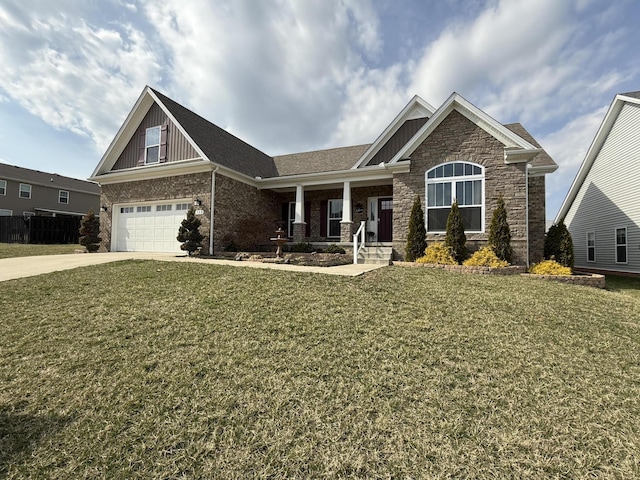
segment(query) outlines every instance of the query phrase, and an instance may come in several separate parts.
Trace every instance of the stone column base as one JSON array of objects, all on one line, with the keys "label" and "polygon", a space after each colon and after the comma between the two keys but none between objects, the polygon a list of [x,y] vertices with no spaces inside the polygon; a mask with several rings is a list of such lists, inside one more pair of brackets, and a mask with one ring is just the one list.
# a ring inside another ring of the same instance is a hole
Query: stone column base
[{"label": "stone column base", "polygon": [[340,243],[349,243],[353,241],[353,222],[342,222],[340,223],[341,229]]},{"label": "stone column base", "polygon": [[306,222],[293,222],[293,239],[294,243],[301,243],[305,241],[306,237]]}]

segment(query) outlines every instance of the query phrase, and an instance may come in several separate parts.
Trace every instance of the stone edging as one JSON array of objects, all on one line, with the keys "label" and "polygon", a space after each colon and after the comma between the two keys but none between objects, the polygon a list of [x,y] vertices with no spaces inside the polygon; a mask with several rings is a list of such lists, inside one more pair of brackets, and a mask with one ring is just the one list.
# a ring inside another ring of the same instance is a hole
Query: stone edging
[{"label": "stone edging", "polygon": [[395,265],[413,267],[425,267],[442,269],[449,271],[469,274],[490,275],[516,275],[526,273],[526,267],[522,266],[513,266],[498,268],[479,266],[449,265],[420,263],[414,262],[408,262],[394,261],[393,264]]},{"label": "stone edging", "polygon": [[605,276],[598,274],[555,275],[539,275],[526,273],[526,266],[512,266],[501,268],[455,265],[430,264],[411,262],[394,261],[393,264],[408,267],[425,267],[441,269],[448,271],[470,274],[489,275],[517,275],[549,281],[553,281],[568,284],[588,286],[603,289],[606,287]]},{"label": "stone edging", "polygon": [[522,276],[543,280],[575,285],[580,285],[603,289],[606,288],[606,280],[604,275],[596,274],[586,274],[564,275],[541,275],[524,273]]}]

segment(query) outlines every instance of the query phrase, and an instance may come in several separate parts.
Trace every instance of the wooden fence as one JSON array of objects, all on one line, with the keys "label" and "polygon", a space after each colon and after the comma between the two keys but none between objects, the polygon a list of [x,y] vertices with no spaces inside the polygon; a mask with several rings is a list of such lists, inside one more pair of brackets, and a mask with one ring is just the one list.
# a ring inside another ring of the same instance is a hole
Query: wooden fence
[{"label": "wooden fence", "polygon": [[79,240],[80,217],[55,217],[33,216],[29,217],[15,216],[0,216],[0,243],[47,244],[77,244]]}]

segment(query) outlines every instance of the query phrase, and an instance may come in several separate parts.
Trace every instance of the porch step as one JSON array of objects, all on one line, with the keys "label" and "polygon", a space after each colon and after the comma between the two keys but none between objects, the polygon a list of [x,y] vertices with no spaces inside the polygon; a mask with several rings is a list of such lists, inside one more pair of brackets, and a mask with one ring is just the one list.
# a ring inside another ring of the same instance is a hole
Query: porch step
[{"label": "porch step", "polygon": [[373,264],[390,265],[392,262],[392,247],[370,246],[366,246],[359,252],[358,259],[358,264]]}]

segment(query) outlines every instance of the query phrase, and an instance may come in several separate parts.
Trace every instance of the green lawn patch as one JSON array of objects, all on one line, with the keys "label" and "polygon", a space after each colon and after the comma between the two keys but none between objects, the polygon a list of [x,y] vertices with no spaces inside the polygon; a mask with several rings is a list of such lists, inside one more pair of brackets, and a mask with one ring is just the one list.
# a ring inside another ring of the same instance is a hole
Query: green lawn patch
[{"label": "green lawn patch", "polygon": [[616,292],[635,297],[636,299],[640,300],[640,278],[636,277],[631,277],[611,275],[606,276],[607,289]]},{"label": "green lawn patch", "polygon": [[84,248],[79,245],[74,244],[58,245],[23,244],[16,244],[0,243],[0,258],[6,258],[30,256],[68,254],[72,254],[77,249]]},{"label": "green lawn patch", "polygon": [[640,474],[640,299],[618,293],[522,278],[463,275],[438,270],[389,267],[354,278],[183,263],[127,261],[5,282],[0,290],[0,306],[4,313],[0,326],[0,477],[22,478],[637,478]]}]

